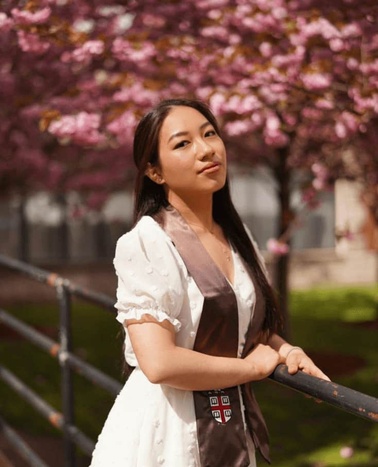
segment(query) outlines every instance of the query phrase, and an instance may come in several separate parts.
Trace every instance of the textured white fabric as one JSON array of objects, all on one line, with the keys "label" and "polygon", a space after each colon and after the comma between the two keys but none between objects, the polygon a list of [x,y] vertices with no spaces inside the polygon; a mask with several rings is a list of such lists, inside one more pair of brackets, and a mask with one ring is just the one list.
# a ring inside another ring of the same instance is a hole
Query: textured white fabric
[{"label": "textured white fabric", "polygon": [[[128,363],[136,368],[116,399],[97,442],[90,467],[200,467],[196,434],[196,425],[192,392],[150,383],[140,370],[126,331],[125,357]],[[114,264],[118,278],[117,298],[118,320],[121,324],[126,319],[139,318],[146,313],[153,315],[159,322],[168,319],[175,328],[177,345],[188,348],[193,348],[204,299],[197,286],[189,275],[183,262],[168,236],[151,217],[143,217],[132,231],[121,237],[117,244]],[[242,351],[255,299],[254,287],[237,254],[232,252],[235,273],[233,287],[237,299],[239,314],[239,357]],[[251,467],[256,466],[253,444],[249,442]]]}]

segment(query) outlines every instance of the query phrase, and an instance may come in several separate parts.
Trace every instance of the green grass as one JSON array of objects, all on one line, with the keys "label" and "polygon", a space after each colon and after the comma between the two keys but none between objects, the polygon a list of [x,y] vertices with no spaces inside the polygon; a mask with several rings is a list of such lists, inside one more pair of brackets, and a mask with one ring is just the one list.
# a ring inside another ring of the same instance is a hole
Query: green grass
[{"label": "green grass", "polygon": [[[369,467],[378,465],[378,425],[334,408],[326,404],[320,404],[274,382],[268,381],[256,384],[256,394],[266,418],[270,430],[273,464],[277,467]],[[339,356],[341,365],[343,357],[360,357],[364,363],[361,368],[351,374],[332,378],[336,382],[373,396],[378,397],[378,346],[376,329],[362,326],[357,323],[377,320],[378,308],[378,292],[376,287],[318,289],[291,292],[292,342],[316,354]],[[76,353],[122,382],[122,337],[113,315],[94,306],[75,301],[72,312],[74,349]],[[54,407],[60,411],[60,375],[57,361],[39,349],[21,340],[2,339],[0,343],[1,362],[28,384]],[[115,397],[96,387],[77,374],[74,379],[76,404],[76,423],[92,439],[96,438]],[[4,418],[13,425],[36,434],[60,434],[55,429],[0,381],[0,411]],[[53,333],[57,331],[59,319],[57,305],[40,305],[20,304],[9,309],[13,315],[37,327],[44,327]],[[340,454],[340,449],[346,446],[352,447],[354,453],[351,458],[343,459]]]},{"label": "green grass", "polygon": [[[367,467],[378,465],[378,425],[332,407],[324,403],[320,404],[274,382],[263,382],[257,384],[256,392],[270,429],[273,464],[278,467]],[[376,287],[362,287],[358,288],[315,289],[307,291],[295,291],[291,293],[292,341],[310,352],[324,355],[327,363],[326,355],[338,356],[341,366],[348,362],[348,357],[358,356],[364,360],[364,365],[351,375],[331,377],[335,382],[376,397],[378,396],[378,341],[376,328],[358,325],[358,323],[376,320],[378,307],[378,291]],[[340,449],[346,446],[352,447],[354,453],[351,458],[345,459],[340,456]]]}]

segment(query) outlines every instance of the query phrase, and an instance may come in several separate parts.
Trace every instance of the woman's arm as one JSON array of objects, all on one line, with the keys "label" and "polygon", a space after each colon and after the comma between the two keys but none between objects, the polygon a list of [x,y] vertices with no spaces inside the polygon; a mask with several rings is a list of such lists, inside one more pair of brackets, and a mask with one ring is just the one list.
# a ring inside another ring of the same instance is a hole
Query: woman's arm
[{"label": "woman's arm", "polygon": [[132,320],[127,322],[127,328],[132,345],[140,367],[143,372],[152,383],[165,384],[179,389],[190,390],[207,390],[230,387],[254,380],[260,380],[271,374],[280,361],[279,354],[271,346],[259,344],[245,359],[210,356],[196,351],[180,347],[175,344],[175,334],[173,326],[167,321],[160,323],[151,317],[140,321]]},{"label": "woman's arm", "polygon": [[272,347],[280,355],[281,361],[288,366],[288,372],[291,374],[295,374],[299,369],[311,375],[324,379],[329,380],[329,379],[313,362],[300,347],[293,346],[287,342],[277,334],[273,334],[268,341],[268,345]]}]

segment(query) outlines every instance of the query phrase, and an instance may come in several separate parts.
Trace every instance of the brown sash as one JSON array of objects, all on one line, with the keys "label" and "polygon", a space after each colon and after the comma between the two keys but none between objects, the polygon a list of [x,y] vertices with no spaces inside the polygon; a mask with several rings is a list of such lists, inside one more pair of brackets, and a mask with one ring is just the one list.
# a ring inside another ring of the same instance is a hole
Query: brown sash
[{"label": "brown sash", "polygon": [[[198,237],[178,211],[171,207],[159,212],[154,218],[170,237],[184,262],[189,273],[193,278],[204,297],[204,304],[194,345],[194,350],[214,356],[237,357],[238,345],[238,311],[236,297],[230,284],[203,246]],[[201,463],[201,467],[246,467],[250,465],[240,404],[239,387],[234,387],[209,391],[194,391],[193,395],[197,424],[197,431]],[[269,463],[269,447],[267,429],[249,383],[241,386],[245,408],[245,415],[247,426],[255,445],[264,457]],[[256,300],[253,318],[250,324],[242,357],[248,354],[252,349],[263,321],[265,304],[262,293],[252,274],[250,274],[255,288]]]}]

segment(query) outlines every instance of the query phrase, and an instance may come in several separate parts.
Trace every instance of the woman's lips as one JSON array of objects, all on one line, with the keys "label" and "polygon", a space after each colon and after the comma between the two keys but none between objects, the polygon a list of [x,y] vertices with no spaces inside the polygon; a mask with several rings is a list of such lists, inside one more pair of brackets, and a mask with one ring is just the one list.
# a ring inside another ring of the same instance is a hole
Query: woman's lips
[{"label": "woman's lips", "polygon": [[220,164],[218,163],[213,163],[206,166],[202,169],[201,169],[200,173],[210,173],[218,171],[220,167]]}]

